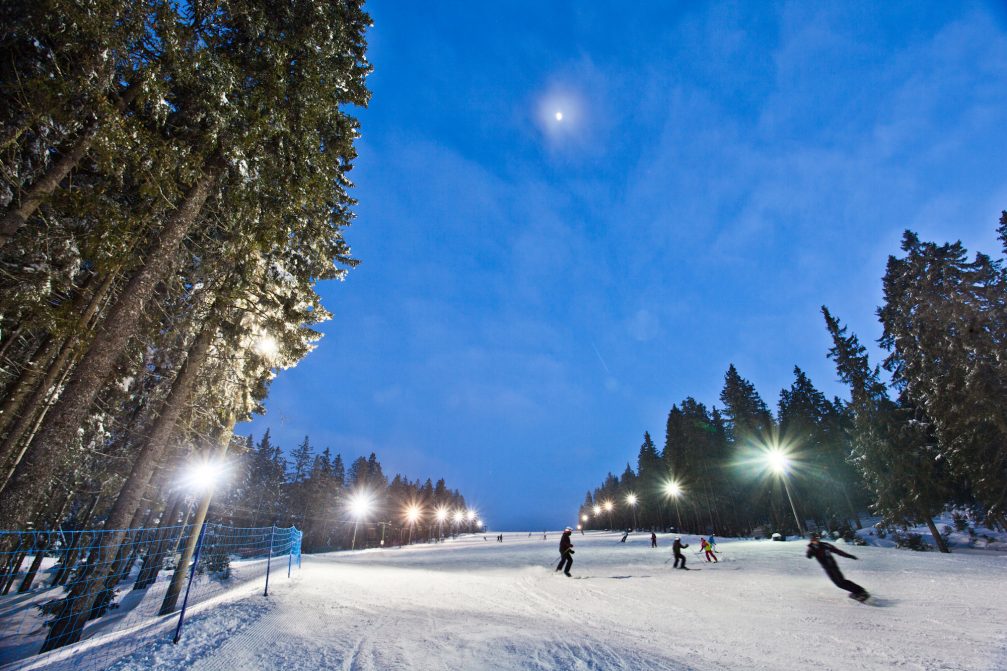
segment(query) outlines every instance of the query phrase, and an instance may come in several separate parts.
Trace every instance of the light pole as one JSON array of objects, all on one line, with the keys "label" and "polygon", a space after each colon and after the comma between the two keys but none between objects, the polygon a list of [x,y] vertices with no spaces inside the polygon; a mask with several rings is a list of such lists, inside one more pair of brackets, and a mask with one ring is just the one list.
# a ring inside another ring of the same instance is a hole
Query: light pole
[{"label": "light pole", "polygon": [[665,493],[674,500],[676,512],[676,516],[678,523],[678,532],[681,533],[681,528],[682,526],[680,512],[678,499],[681,494],[681,487],[674,481],[669,481],[665,486]]},{"label": "light pole", "polygon": [[354,529],[351,544],[351,550],[355,550],[355,545],[358,528],[361,519],[365,517],[369,513],[371,506],[371,499],[369,494],[364,491],[359,491],[350,496],[349,505],[351,514],[354,518]]},{"label": "light pole", "polygon": [[625,498],[627,504],[631,507],[632,511],[633,519],[633,530],[635,531],[637,527],[636,507],[638,500],[637,496],[633,493],[629,493]]},{"label": "light pole", "polygon": [[589,516],[586,514],[582,514],[581,519],[582,523],[581,527],[582,529],[586,528],[587,524],[589,520]]},{"label": "light pole", "polygon": [[614,506],[611,500],[603,502],[603,506],[605,510],[608,514],[609,522],[609,530],[613,529],[612,518],[612,513]]},{"label": "light pole", "polygon": [[466,520],[468,524],[468,530],[471,534],[474,530],[473,526],[476,518],[476,512],[470,509],[465,513]]},{"label": "light pole", "polygon": [[439,533],[438,540],[443,539],[443,529],[444,523],[447,518],[448,514],[448,510],[444,507],[440,507],[435,511],[435,516],[439,524]]},{"label": "light pole", "polygon": [[417,505],[413,504],[407,507],[405,515],[406,520],[409,525],[409,535],[407,544],[411,545],[414,527],[420,518],[421,511]]},{"label": "light pole", "polygon": [[778,447],[773,447],[767,454],[767,458],[770,467],[780,478],[783,483],[786,494],[787,495],[798,530],[802,538],[805,536],[805,532],[797,512],[787,481],[787,472],[790,464],[790,460],[784,452]]}]

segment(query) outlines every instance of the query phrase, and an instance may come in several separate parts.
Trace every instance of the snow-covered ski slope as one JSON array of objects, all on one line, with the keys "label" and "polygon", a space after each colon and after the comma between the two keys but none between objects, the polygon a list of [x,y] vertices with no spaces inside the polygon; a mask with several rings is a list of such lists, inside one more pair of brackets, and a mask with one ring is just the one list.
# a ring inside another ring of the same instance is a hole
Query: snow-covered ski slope
[{"label": "snow-covered ski slope", "polygon": [[804,557],[804,542],[719,541],[721,562],[712,566],[695,555],[698,537],[685,536],[690,572],[670,568],[671,536],[659,535],[659,549],[650,549],[649,534],[633,534],[625,545],[612,533],[575,534],[574,580],[554,573],[559,534],[551,531],[546,542],[538,535],[506,533],[504,543],[494,542],[495,535],[467,537],[435,545],[305,556],[301,573],[290,582],[278,581],[269,598],[251,597],[193,618],[180,645],[165,644],[145,650],[116,667],[120,669],[338,669],[372,671],[447,669],[626,670],[665,669],[1007,669],[1007,553],[963,550],[949,555],[839,544],[860,560],[838,559],[847,576],[874,594],[869,604],[856,603],[831,584],[817,563]]}]

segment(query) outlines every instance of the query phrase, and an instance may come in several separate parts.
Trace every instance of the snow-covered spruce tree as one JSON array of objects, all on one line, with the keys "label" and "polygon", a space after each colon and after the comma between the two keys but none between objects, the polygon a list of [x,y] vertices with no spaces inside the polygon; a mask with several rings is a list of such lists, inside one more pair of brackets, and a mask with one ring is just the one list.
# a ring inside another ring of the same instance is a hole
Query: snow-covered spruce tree
[{"label": "snow-covered spruce tree", "polygon": [[0,247],[10,241],[91,151],[107,152],[130,122],[123,115],[142,89],[141,82],[153,72],[143,53],[146,49],[148,4],[109,0],[84,4],[59,0],[42,0],[29,3],[2,3],[0,22],[5,28],[0,44],[0,146],[8,179],[0,189]]},{"label": "snow-covered spruce tree", "polygon": [[878,368],[870,366],[866,350],[854,335],[846,335],[846,329],[823,305],[822,310],[833,344],[828,355],[835,363],[840,379],[850,386],[852,399],[849,408],[853,416],[852,433],[852,459],[873,499],[873,509],[891,523],[906,524],[923,522],[928,526],[940,550],[948,553],[947,547],[931,519],[941,511],[953,487],[945,462],[941,459],[930,428],[930,422],[920,408],[913,406],[903,395],[894,401],[889,397]]},{"label": "snow-covered spruce tree", "polygon": [[679,502],[672,507],[677,525],[679,515],[686,528],[704,531],[711,527],[723,533],[734,526],[733,516],[726,510],[729,506],[727,499],[732,486],[726,477],[727,445],[705,406],[690,396],[670,409],[666,425],[666,435],[663,459],[668,475],[684,490]]},{"label": "snow-covered spruce tree", "polygon": [[638,482],[638,491],[635,492],[638,497],[637,523],[642,528],[649,528],[662,526],[665,505],[662,485],[666,477],[660,454],[649,433],[645,432],[638,454],[637,464]]},{"label": "snow-covered spruce tree", "polygon": [[831,519],[851,520],[858,530],[861,525],[854,500],[859,502],[859,477],[847,460],[849,453],[849,438],[842,430],[842,412],[817,389],[802,370],[795,366],[795,379],[790,388],[781,390],[778,407],[781,441],[795,450],[795,456],[801,464],[800,477],[794,478],[791,485],[809,514],[813,514],[820,526],[827,526]]},{"label": "snow-covered spruce tree", "polygon": [[[133,327],[158,281],[170,271],[173,252],[190,231],[225,172],[235,192],[251,170],[245,191],[257,200],[262,211],[275,207],[282,210],[285,228],[257,227],[256,241],[308,245],[324,239],[330,259],[346,251],[337,228],[349,221],[351,200],[345,193],[357,123],[340,109],[344,103],[365,104],[363,34],[368,19],[355,2],[317,4],[308,2],[268,3],[219,2],[209,14],[202,3],[190,3],[185,23],[192,35],[189,71],[180,71],[169,105],[173,111],[167,124],[188,159],[179,179],[186,189],[177,208],[165,219],[153,248],[99,324],[97,338],[76,367],[56,407],[35,438],[44,446],[72,446],[76,431],[126,343],[135,332]],[[27,457],[0,497],[0,522],[15,526],[31,506],[31,483],[52,477],[45,449]]]},{"label": "snow-covered spruce tree", "polygon": [[898,389],[925,412],[937,440],[938,458],[947,461],[951,469],[966,482],[993,525],[1007,526],[1007,358],[1007,276],[1001,263],[979,253],[971,262],[961,242],[940,245],[921,241],[913,232],[905,231],[902,243],[903,258],[889,257],[884,282],[884,303],[877,313],[885,329],[880,343],[889,353],[884,363]]},{"label": "snow-covered spruce tree", "polygon": [[789,516],[781,512],[786,504],[785,498],[777,479],[772,479],[768,490],[765,482],[753,477],[753,472],[760,470],[752,464],[760,458],[760,451],[772,446],[778,437],[777,428],[768,407],[751,382],[741,376],[732,363],[726,373],[720,399],[723,404],[722,412],[731,449],[737,493],[745,503],[749,528],[770,519],[776,529],[789,525]]}]

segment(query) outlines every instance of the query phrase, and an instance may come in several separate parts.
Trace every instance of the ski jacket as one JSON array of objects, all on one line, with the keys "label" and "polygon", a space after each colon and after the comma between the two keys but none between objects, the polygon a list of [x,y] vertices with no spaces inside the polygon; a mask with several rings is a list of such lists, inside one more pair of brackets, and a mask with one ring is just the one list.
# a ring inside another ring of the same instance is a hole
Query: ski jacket
[{"label": "ski jacket", "polygon": [[809,543],[806,554],[806,558],[814,558],[825,568],[835,567],[836,563],[833,554],[852,559],[857,559],[854,555],[844,552],[830,543],[819,541],[817,544],[813,543]]},{"label": "ski jacket", "polygon": [[684,544],[678,539],[676,539],[673,544],[673,551],[675,555],[681,555],[681,550],[684,548],[688,548],[689,546],[688,544]]},{"label": "ski jacket", "polygon": [[560,553],[563,555],[567,554],[572,548],[573,546],[571,539],[571,532],[564,532],[561,537],[559,549]]},{"label": "ski jacket", "polygon": [[713,549],[710,545],[706,540],[702,540],[701,543],[701,550],[704,551],[710,551]]}]

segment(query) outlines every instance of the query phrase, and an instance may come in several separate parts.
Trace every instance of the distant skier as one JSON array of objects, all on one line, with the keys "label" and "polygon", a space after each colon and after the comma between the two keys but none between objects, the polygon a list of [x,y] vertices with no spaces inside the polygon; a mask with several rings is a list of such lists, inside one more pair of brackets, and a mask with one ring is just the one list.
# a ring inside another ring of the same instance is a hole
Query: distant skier
[{"label": "distant skier", "polygon": [[[674,563],[674,568],[686,569],[686,559],[681,550],[690,546],[687,544],[683,544],[680,537],[675,537],[673,544],[673,551],[675,560]],[[679,566],[679,562],[681,562],[681,566]]]},{"label": "distant skier", "polygon": [[833,554],[852,559],[857,560],[856,556],[849,554],[826,542],[820,541],[819,533],[812,533],[810,542],[807,548],[806,557],[810,558],[814,557],[821,565],[832,582],[842,589],[849,591],[849,597],[862,602],[866,601],[869,596],[868,592],[860,586],[845,578],[839,569]]},{"label": "distant skier", "polygon": [[627,539],[630,532],[628,529],[627,531],[625,531],[621,539],[620,538],[620,543],[625,543]]},{"label": "distant skier", "polygon": [[657,548],[657,538],[656,533],[652,532],[650,540],[651,540],[651,547],[653,548]]},{"label": "distant skier", "polygon": [[713,534],[711,534],[708,539],[708,541],[710,548],[714,553],[718,553],[716,542],[715,538]]},{"label": "distant skier", "polygon": [[700,541],[701,543],[701,552],[704,552],[706,557],[706,561],[709,562],[719,563],[719,561],[713,552],[712,546],[710,544],[706,539],[701,537]]},{"label": "distant skier", "polygon": [[556,569],[557,572],[562,570],[567,577],[571,577],[570,570],[572,566],[574,553],[572,539],[571,541],[572,528],[566,527],[561,537],[559,549],[561,557]]}]

